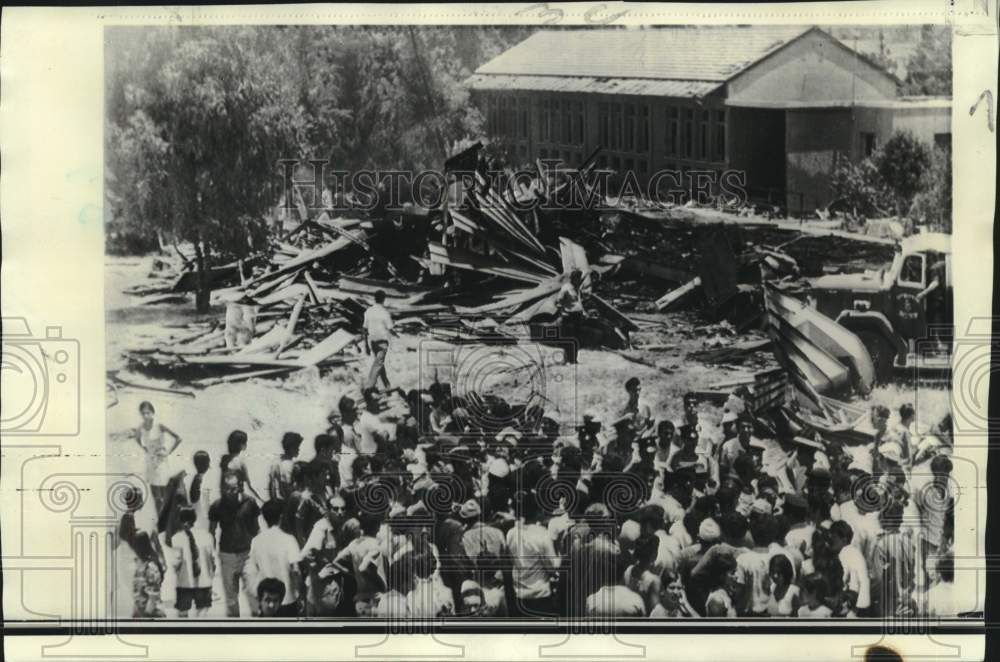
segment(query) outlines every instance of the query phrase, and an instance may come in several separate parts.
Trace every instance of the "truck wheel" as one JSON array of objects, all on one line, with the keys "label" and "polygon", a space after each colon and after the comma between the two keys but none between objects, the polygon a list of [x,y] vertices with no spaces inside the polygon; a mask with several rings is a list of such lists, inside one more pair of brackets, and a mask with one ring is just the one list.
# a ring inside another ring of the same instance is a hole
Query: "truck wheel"
[{"label": "truck wheel", "polygon": [[890,345],[880,334],[870,331],[861,331],[857,335],[868,350],[874,367],[876,384],[883,384],[890,380],[892,376],[894,357],[895,353]]}]

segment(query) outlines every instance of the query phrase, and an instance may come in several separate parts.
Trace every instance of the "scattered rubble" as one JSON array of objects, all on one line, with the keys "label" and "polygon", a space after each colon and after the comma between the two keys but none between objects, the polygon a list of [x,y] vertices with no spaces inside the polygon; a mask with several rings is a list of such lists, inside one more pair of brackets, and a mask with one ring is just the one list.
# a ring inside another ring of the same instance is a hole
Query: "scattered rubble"
[{"label": "scattered rubble", "polygon": [[[457,342],[516,342],[520,336],[509,331],[511,324],[526,326],[533,337],[544,342],[558,327],[556,299],[573,269],[584,273],[582,290],[588,315],[576,338],[583,346],[627,349],[633,346],[630,334],[651,323],[639,314],[698,305],[708,322],[728,321],[734,334],[758,326],[765,310],[761,283],[878,265],[892,258],[893,244],[884,240],[786,220],[752,220],[730,211],[693,206],[671,207],[634,200],[612,200],[597,196],[587,181],[596,164],[596,152],[578,169],[546,169],[540,162],[531,184],[489,181],[480,173],[463,188],[454,185],[438,209],[424,209],[408,202],[394,212],[380,205],[373,213],[334,217],[326,211],[301,217],[298,225],[274,241],[269,252],[212,268],[213,302],[226,305],[226,320],[191,324],[168,341],[129,349],[128,367],[147,376],[200,386],[257,378],[282,377],[299,370],[344,367],[359,359],[362,313],[381,289],[399,330]],[[173,271],[164,259],[148,284],[128,291],[148,305],[173,300],[196,287],[197,277],[191,262],[177,249],[182,265]],[[772,342],[764,340],[710,347],[694,358],[709,363],[737,364]],[[566,198],[596,201],[589,209],[546,205],[525,212],[525,201],[553,201]],[[478,161],[478,144],[448,160],[445,173]]]}]

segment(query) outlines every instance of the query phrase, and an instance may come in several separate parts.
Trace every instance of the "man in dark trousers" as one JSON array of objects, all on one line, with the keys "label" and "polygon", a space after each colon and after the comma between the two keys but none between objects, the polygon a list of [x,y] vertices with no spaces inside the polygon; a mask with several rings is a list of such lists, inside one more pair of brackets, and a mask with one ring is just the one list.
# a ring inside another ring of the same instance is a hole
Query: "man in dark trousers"
[{"label": "man in dark trousers", "polygon": [[239,478],[235,473],[227,472],[223,478],[221,497],[213,503],[209,510],[210,532],[217,541],[226,603],[226,613],[228,617],[240,617],[239,600],[240,580],[252,613],[257,612],[256,597],[253,592],[253,580],[249,575],[248,562],[252,539],[259,531],[258,517],[260,510],[255,501],[244,493]]}]

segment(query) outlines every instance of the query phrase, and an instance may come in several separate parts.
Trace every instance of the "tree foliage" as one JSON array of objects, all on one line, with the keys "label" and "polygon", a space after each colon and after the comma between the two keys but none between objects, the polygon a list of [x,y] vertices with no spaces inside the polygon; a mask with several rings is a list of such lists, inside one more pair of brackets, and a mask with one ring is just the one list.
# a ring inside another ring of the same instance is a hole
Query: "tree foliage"
[{"label": "tree foliage", "polygon": [[917,223],[927,225],[931,230],[950,233],[952,228],[952,169],[951,150],[942,148],[937,148],[931,151],[930,166],[924,174],[921,190],[914,198],[909,215]]},{"label": "tree foliage", "polygon": [[123,96],[113,111],[120,119],[109,131],[109,163],[114,176],[113,192],[123,214],[140,226],[165,235],[168,240],[190,242],[199,271],[198,308],[207,308],[209,288],[207,273],[213,257],[240,257],[264,245],[263,218],[275,198],[265,183],[274,180],[278,159],[299,153],[303,121],[278,67],[256,54],[270,46],[268,33],[249,29],[190,28],[173,29],[168,41],[172,47],[169,58],[147,58],[122,89]]},{"label": "tree foliage", "polygon": [[845,157],[838,159],[832,178],[832,188],[834,196],[840,206],[855,217],[869,218],[886,215],[890,201],[886,187],[873,161],[869,158],[855,164]]},{"label": "tree foliage", "polygon": [[908,211],[914,197],[920,189],[923,182],[924,175],[930,165],[930,150],[909,131],[896,131],[881,148],[872,155],[872,161],[881,180],[892,196],[897,215],[903,215]]},{"label": "tree foliage", "polygon": [[[481,135],[483,120],[462,83],[478,65],[525,37],[533,28],[455,28],[286,26],[223,28],[115,28],[108,31],[106,54],[107,138],[109,237],[137,236],[192,244],[201,274],[215,263],[246,255],[263,245],[265,218],[281,197],[280,159],[328,159],[333,168],[345,170],[438,167],[455,144]],[[208,304],[208,282],[202,278],[198,305]]]},{"label": "tree foliage", "polygon": [[952,41],[951,28],[947,26],[923,25],[921,29],[920,40],[906,67],[907,72],[901,92],[908,95],[919,95],[950,96],[952,92]]},{"label": "tree foliage", "polygon": [[[919,222],[920,216],[913,216],[914,204],[919,195],[921,215],[940,218],[937,206],[928,211],[928,204],[945,205],[950,219],[950,159],[937,153],[947,154],[947,150],[936,150],[933,159],[930,149],[908,132],[895,132],[881,148],[859,163],[853,163],[844,157],[839,160],[832,177],[832,187],[835,198],[855,216],[867,218],[891,215],[908,216]],[[947,192],[940,188],[947,182]],[[947,167],[947,175],[942,171]]]}]

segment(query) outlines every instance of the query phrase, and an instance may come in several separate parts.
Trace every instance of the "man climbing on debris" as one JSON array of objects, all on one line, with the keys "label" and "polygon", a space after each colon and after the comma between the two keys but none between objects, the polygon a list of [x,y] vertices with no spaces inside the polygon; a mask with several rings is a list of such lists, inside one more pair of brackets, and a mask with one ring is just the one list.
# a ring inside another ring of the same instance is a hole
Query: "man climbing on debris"
[{"label": "man climbing on debris", "polygon": [[578,269],[573,269],[570,274],[569,280],[562,285],[557,300],[557,314],[561,331],[564,337],[573,340],[572,349],[567,352],[566,359],[568,363],[576,363],[576,356],[581,328],[585,315],[582,298],[583,273]]},{"label": "man climbing on debris", "polygon": [[363,329],[366,353],[373,355],[373,360],[368,377],[364,385],[364,389],[374,389],[378,379],[382,379],[385,391],[391,387],[385,368],[385,362],[393,325],[392,317],[384,306],[386,295],[383,290],[377,290],[374,295],[375,303],[366,310],[364,314]]}]

